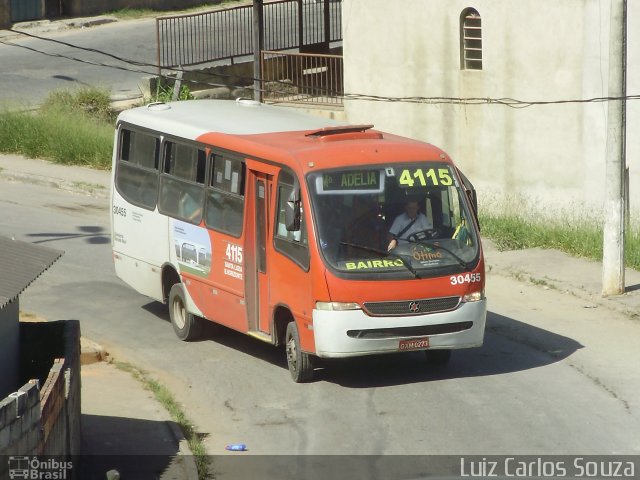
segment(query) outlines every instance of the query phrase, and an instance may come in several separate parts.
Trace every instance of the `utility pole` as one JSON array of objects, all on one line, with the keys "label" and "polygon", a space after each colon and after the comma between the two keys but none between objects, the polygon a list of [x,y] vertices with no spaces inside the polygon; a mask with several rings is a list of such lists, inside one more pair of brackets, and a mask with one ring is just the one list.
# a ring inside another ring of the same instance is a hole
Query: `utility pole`
[{"label": "utility pole", "polygon": [[[603,254],[603,295],[615,295],[624,293],[625,289],[624,245],[625,215],[625,110],[626,102],[622,100],[610,100],[608,104],[605,188]],[[625,96],[626,54],[626,0],[611,0],[610,18],[609,63],[609,76],[608,93],[610,97],[621,98]]]},{"label": "utility pole", "polygon": [[257,101],[262,101],[262,83],[261,60],[261,55],[264,45],[264,25],[263,4],[263,0],[253,0],[253,36],[254,58],[254,71],[253,75],[254,79],[254,99]]}]

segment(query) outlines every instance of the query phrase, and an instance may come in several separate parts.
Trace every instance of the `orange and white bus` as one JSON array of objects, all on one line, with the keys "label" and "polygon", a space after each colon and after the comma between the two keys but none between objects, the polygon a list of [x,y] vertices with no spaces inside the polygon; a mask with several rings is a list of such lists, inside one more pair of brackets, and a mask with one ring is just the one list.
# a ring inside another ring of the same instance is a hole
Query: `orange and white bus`
[{"label": "orange and white bus", "polygon": [[[453,349],[482,346],[486,320],[485,275],[473,187],[444,151],[429,144],[374,130],[368,125],[353,126],[251,101],[196,100],[148,105],[122,112],[117,120],[112,175],[112,243],[116,274],[139,292],[168,305],[173,328],[181,340],[191,340],[199,336],[204,321],[212,321],[276,345],[284,345],[290,374],[297,383],[312,380],[316,358],[336,358],[424,349],[429,361],[446,364]],[[402,214],[415,219],[400,228]]]}]

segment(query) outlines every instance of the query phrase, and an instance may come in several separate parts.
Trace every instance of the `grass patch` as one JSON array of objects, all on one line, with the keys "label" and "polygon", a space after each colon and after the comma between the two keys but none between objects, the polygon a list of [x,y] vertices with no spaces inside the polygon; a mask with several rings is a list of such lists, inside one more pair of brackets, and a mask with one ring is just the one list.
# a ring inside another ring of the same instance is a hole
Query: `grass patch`
[{"label": "grass patch", "polygon": [[144,9],[128,8],[126,7],[119,10],[111,11],[107,12],[107,15],[113,16],[119,19],[124,20],[137,19],[152,16],[158,14],[154,10],[148,9]]},{"label": "grass patch", "polygon": [[136,379],[142,383],[145,387],[153,393],[155,397],[169,413],[171,417],[180,427],[195,458],[199,479],[205,479],[209,477],[208,466],[205,448],[194,425],[168,389],[157,381],[149,377],[148,373],[125,362],[113,362],[116,367],[131,374]]},{"label": "grass patch", "polygon": [[74,92],[64,91],[55,91],[48,95],[39,111],[30,111],[0,110],[0,152],[20,154],[32,158],[46,158],[56,163],[74,165],[83,165],[101,169],[109,169],[111,162],[115,114],[111,111],[109,95],[104,91],[96,89],[83,89]]},{"label": "grass patch", "polygon": [[[574,256],[587,258],[598,261],[602,261],[603,248],[603,229],[601,223],[594,219],[584,218],[571,218],[567,215],[561,215],[562,220],[537,216],[526,218],[508,213],[499,214],[483,211],[479,213],[482,235],[492,240],[500,250],[506,250],[532,248],[542,248],[557,249]],[[640,270],[640,228],[636,227],[627,229],[625,237],[625,266]]]},{"label": "grass patch", "polygon": [[555,289],[555,285],[551,284],[544,279],[540,279],[533,277],[529,277],[529,281],[534,285],[547,288],[550,289]]},{"label": "grass patch", "polygon": [[111,106],[110,91],[91,87],[86,87],[74,91],[68,90],[58,90],[50,92],[41,106],[40,111],[46,113],[76,113],[98,121],[103,121],[111,124],[116,120],[116,115]]},{"label": "grass patch", "polygon": [[151,17],[163,16],[167,15],[197,13],[203,11],[208,11],[223,8],[227,8],[231,6],[251,4],[251,0],[222,0],[219,4],[213,5],[203,5],[172,11],[162,11],[145,8],[125,8],[108,12],[107,14],[115,17],[121,20],[130,20]]},{"label": "grass patch", "polygon": [[111,163],[111,157],[113,137],[113,126],[66,112],[44,112],[35,114],[20,112],[0,112],[0,152],[20,154],[32,158],[47,158],[56,163],[64,164],[85,165],[101,169],[108,169]]}]

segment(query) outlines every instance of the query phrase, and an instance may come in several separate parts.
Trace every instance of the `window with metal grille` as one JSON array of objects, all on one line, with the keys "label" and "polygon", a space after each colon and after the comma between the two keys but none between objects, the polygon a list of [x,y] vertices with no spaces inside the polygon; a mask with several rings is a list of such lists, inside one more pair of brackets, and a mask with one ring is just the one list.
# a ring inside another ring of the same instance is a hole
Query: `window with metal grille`
[{"label": "window with metal grille", "polygon": [[477,10],[470,8],[463,10],[461,16],[460,27],[461,49],[461,69],[466,70],[482,70],[482,36],[481,17]]}]

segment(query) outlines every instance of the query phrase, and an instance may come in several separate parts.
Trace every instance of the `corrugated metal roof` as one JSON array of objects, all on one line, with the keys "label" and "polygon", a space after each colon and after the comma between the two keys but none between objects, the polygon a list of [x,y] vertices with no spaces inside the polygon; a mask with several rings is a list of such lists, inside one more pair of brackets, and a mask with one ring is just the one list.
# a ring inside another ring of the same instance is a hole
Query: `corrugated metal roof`
[{"label": "corrugated metal roof", "polygon": [[41,246],[0,236],[0,309],[4,308],[7,304],[13,300],[57,260],[62,256],[64,252]]}]

